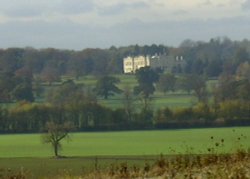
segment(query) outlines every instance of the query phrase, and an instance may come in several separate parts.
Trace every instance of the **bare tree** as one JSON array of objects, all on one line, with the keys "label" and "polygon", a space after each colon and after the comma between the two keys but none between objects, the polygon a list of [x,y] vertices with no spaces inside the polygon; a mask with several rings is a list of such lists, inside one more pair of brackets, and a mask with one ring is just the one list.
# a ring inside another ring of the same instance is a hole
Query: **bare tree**
[{"label": "bare tree", "polygon": [[42,138],[44,143],[48,143],[52,145],[54,152],[55,157],[59,157],[59,151],[61,148],[62,147],[60,141],[64,139],[69,138],[69,132],[73,130],[73,124],[70,122],[65,122],[62,124],[58,124],[52,121],[46,123],[46,127],[47,133],[45,134],[43,134]]}]

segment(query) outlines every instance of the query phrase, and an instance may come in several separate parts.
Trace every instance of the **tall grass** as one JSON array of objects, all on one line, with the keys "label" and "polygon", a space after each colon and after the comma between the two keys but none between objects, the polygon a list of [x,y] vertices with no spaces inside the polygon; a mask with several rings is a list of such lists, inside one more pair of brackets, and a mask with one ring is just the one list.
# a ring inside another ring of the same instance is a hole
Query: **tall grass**
[{"label": "tall grass", "polygon": [[84,172],[76,174],[72,173],[71,170],[64,170],[58,171],[55,175],[51,175],[41,176],[34,175],[29,171],[22,168],[16,172],[12,172],[11,169],[0,169],[0,176],[3,178],[13,178],[17,179],[34,178],[72,179],[87,179],[91,178],[106,179],[106,178],[113,179],[118,179],[125,178],[123,179],[136,178],[177,178],[175,179],[184,178],[209,178],[222,179],[226,178],[239,179],[248,179],[250,176],[250,155],[249,151],[240,150],[232,154],[227,154],[189,155],[178,155],[166,158],[167,157],[161,156],[152,163],[152,164],[145,162],[143,166],[129,165],[127,162],[110,164],[107,168],[103,169],[99,168],[97,161],[95,162],[93,171],[88,173]]}]

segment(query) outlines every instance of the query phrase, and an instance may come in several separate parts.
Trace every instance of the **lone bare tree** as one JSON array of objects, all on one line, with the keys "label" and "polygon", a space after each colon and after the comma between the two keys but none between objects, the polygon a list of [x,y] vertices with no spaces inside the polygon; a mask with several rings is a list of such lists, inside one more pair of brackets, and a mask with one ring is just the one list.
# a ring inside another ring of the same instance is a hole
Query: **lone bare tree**
[{"label": "lone bare tree", "polygon": [[70,122],[65,122],[62,124],[58,124],[52,121],[46,123],[46,127],[47,133],[43,134],[42,138],[44,143],[48,143],[52,145],[54,152],[55,157],[59,157],[59,149],[61,149],[61,145],[60,141],[64,139],[69,138],[69,132],[73,130],[73,124]]}]

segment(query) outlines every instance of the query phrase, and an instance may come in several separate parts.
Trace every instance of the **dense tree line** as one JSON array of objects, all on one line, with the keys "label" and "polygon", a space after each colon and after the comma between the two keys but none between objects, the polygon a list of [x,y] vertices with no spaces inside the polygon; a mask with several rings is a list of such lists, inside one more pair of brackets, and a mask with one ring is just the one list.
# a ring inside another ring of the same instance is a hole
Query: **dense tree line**
[{"label": "dense tree line", "polygon": [[[46,49],[39,49],[41,50],[30,48],[18,48],[0,49],[0,69],[1,73],[9,72],[14,73],[18,70],[22,69],[26,69],[31,71],[33,75],[39,75],[42,79],[47,81],[52,80],[56,80],[56,76],[60,77],[62,75],[72,75],[76,77],[88,74],[101,75],[109,73],[122,73],[123,67],[123,58],[129,55],[136,55],[140,53],[135,50],[140,47],[136,44],[135,46],[123,47],[118,48],[112,47],[109,49],[85,49],[81,51],[76,51],[62,50],[50,48]],[[163,53],[162,47],[154,45],[150,46],[146,46],[145,48],[146,50],[142,53],[148,54],[159,53]],[[50,79],[51,75],[55,79]]]},{"label": "dense tree line", "polygon": [[59,76],[69,74],[74,75],[76,78],[82,75],[90,74],[101,75],[109,73],[123,73],[123,58],[129,55],[135,56],[136,55],[152,55],[159,54],[182,55],[187,62],[187,66],[184,70],[185,73],[205,74],[209,77],[216,77],[224,71],[233,74],[235,73],[237,68],[240,64],[250,60],[249,54],[250,48],[250,41],[246,40],[240,41],[232,41],[227,38],[218,38],[216,39],[212,39],[208,42],[195,42],[190,40],[186,40],[178,47],[171,47],[160,45],[156,45],[154,44],[150,46],[146,45],[142,46],[134,45],[118,48],[113,46],[108,49],[85,49],[81,51],[66,50],[62,50],[50,48],[46,49],[18,48],[0,49],[0,72],[10,72],[14,73],[18,70],[23,69],[30,70],[33,74],[42,76],[46,79],[49,74],[57,75]]},{"label": "dense tree line", "polygon": [[215,77],[219,76],[223,72],[230,74],[235,74],[236,70],[240,64],[250,60],[249,52],[250,50],[250,45],[248,40],[238,41],[232,41],[227,38],[218,38],[216,39],[211,39],[208,43],[200,42],[194,42],[190,40],[186,40],[181,44],[179,49],[184,55],[186,59],[188,64],[185,70],[188,73],[195,73],[201,75],[205,75],[209,77]]},{"label": "dense tree line", "polygon": [[36,105],[28,103],[24,103],[12,110],[0,109],[0,133],[14,133],[41,132],[45,131],[47,123],[52,122],[60,124],[71,122],[76,131],[89,131],[112,130],[127,130],[150,129],[176,128],[199,127],[225,126],[244,125],[250,125],[250,105],[249,101],[233,100],[228,100],[223,102],[218,103],[218,106],[208,106],[202,103],[197,104],[193,107],[172,109],[168,108],[160,109],[154,113],[150,110],[141,109],[138,111],[133,111],[129,116],[125,108],[113,109],[113,110],[100,105],[96,103],[84,104],[80,104],[76,107],[72,108],[68,106],[58,107],[44,104]]}]

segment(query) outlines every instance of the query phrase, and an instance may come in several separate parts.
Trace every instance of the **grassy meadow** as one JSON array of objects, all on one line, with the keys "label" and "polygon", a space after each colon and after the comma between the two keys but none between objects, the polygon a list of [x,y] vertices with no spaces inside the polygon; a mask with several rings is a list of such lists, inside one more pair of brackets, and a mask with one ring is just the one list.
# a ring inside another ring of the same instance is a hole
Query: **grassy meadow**
[{"label": "grassy meadow", "polygon": [[[60,153],[65,156],[135,156],[142,155],[140,156],[166,154],[186,154],[184,153],[200,154],[209,153],[207,148],[214,148],[215,151],[220,152],[231,152],[241,145],[247,148],[250,147],[250,127],[242,127],[238,128],[220,128],[198,129],[169,130],[151,131],[137,131],[115,132],[95,132],[75,133],[71,134],[71,140],[63,142],[63,149]],[[48,157],[53,156],[52,150],[50,146],[41,142],[41,134],[15,134],[11,135],[0,135],[0,158],[31,157]],[[215,143],[219,143],[219,147],[215,147]],[[224,142],[220,143],[223,138]]]},{"label": "grassy meadow", "polygon": [[239,149],[250,149],[250,127],[234,127],[232,128],[219,128],[197,129],[173,130],[151,131],[137,131],[115,132],[95,132],[75,133],[71,134],[71,140],[63,142],[63,149],[60,153],[66,158],[54,159],[52,150],[50,146],[41,142],[41,134],[16,134],[0,135],[0,175],[7,176],[21,171],[29,178],[38,178],[49,177],[54,178],[55,175],[64,176],[78,176],[92,172],[97,169],[103,171],[114,164],[119,166],[123,163],[131,167],[135,165],[142,168],[147,164],[153,164],[162,153],[167,158],[182,154],[187,154],[191,156],[193,154],[210,154],[232,153]]}]

